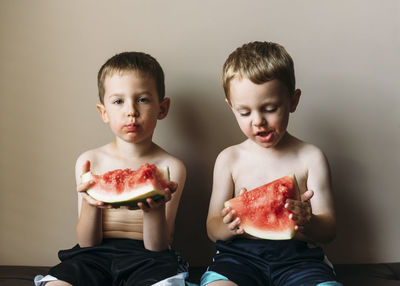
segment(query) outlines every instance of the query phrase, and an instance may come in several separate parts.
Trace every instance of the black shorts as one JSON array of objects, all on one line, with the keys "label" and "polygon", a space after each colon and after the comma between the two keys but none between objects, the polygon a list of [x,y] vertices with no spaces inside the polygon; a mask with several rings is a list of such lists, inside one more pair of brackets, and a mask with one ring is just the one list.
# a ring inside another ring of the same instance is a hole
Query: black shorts
[{"label": "black shorts", "polygon": [[[217,253],[207,271],[203,276],[201,285],[205,285],[215,280],[208,275],[212,272],[222,275],[222,277],[234,282],[239,285],[253,286],[287,286],[316,285],[319,283],[336,280],[332,267],[328,264],[323,251],[320,247],[311,247],[305,242],[293,240],[258,240],[242,238],[238,238],[227,242],[218,241],[216,245]],[[341,285],[339,282],[333,285]]]},{"label": "black shorts", "polygon": [[132,285],[143,286],[151,285],[179,273],[188,271],[188,265],[179,255],[172,250],[167,250],[159,252],[150,251],[144,248],[143,241],[139,240],[116,238],[118,239],[104,239],[101,245],[81,248],[78,244],[69,250],[61,250],[58,255],[61,261],[61,263],[51,268],[49,274],[60,280],[67,282],[75,286],[80,285],[88,286],[91,285]]}]

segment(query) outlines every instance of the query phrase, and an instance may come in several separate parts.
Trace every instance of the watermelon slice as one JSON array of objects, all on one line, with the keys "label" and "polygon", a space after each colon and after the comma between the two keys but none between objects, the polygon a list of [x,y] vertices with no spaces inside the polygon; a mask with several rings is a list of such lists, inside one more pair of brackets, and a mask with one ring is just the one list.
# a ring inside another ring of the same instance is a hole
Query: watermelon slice
[{"label": "watermelon slice", "polygon": [[124,206],[137,206],[137,202],[143,202],[147,198],[152,198],[154,201],[164,197],[164,190],[168,185],[169,179],[169,167],[158,168],[154,165],[146,164],[136,170],[128,169],[119,169],[113,170],[101,175],[93,174],[90,172],[83,174],[81,177],[83,183],[94,180],[94,185],[86,192],[94,199],[104,202],[105,205],[111,205],[115,207]]},{"label": "watermelon slice", "polygon": [[289,218],[291,212],[284,207],[287,199],[300,200],[300,194],[299,189],[295,175],[289,175],[276,180],[249,191],[226,202],[225,205],[236,211],[236,216],[240,218],[240,225],[246,233],[259,238],[275,240],[282,240],[291,239],[294,235],[295,222]]}]

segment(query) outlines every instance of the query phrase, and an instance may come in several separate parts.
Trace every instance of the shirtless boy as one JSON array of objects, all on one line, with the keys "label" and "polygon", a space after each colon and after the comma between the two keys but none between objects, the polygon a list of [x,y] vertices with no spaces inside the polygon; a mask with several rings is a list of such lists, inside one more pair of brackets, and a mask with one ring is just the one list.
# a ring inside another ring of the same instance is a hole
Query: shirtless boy
[{"label": "shirtless boy", "polygon": [[[317,244],[331,241],[335,236],[335,218],[331,192],[331,179],[327,160],[322,151],[315,146],[302,141],[287,132],[289,115],[295,111],[300,99],[301,91],[295,88],[295,80],[293,62],[290,56],[282,46],[268,42],[253,42],[244,45],[233,52],[226,61],[223,68],[223,84],[227,102],[231,108],[241,130],[248,137],[244,142],[227,148],[220,153],[215,164],[213,186],[207,221],[207,230],[209,238],[216,243],[217,253],[207,271],[202,278],[201,285],[261,285],[287,286],[312,285],[342,285],[335,281],[335,275],[322,250]],[[224,202],[246,191],[289,174],[295,174],[302,194],[301,201],[288,200],[285,206],[292,212],[291,217],[296,223],[296,234],[293,240],[261,240],[245,234],[240,224],[240,218],[236,218],[233,210],[224,207]]]},{"label": "shirtless boy", "polygon": [[[165,96],[164,73],[158,62],[150,55],[138,52],[125,52],[110,58],[101,68],[98,74],[98,85],[100,102],[97,107],[103,121],[108,124],[115,136],[114,141],[101,147],[87,151],[80,155],[76,163],[76,176],[79,217],[77,227],[78,244],[72,249],[58,252],[61,263],[50,269],[49,273],[54,279],[46,285],[151,285],[187,271],[186,263],[170,248],[173,236],[175,219],[186,176],[186,170],[184,164],[154,143],[152,137],[157,121],[166,118],[171,100]],[[139,203],[136,210],[124,208],[105,208],[103,202],[92,199],[86,192],[94,182],[82,184],[80,178],[83,173],[90,171],[96,174],[101,174],[111,170],[128,168],[136,169],[146,163],[154,164],[158,167],[169,166],[171,183],[165,190],[165,200],[156,202],[149,198],[143,203]]]}]

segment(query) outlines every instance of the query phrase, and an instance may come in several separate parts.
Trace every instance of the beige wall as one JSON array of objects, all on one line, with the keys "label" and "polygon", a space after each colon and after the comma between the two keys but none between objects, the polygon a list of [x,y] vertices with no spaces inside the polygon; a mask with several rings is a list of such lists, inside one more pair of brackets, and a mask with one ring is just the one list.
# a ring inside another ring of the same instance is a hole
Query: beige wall
[{"label": "beige wall", "polygon": [[276,41],[284,45],[295,60],[298,86],[304,92],[298,110],[291,118],[290,131],[302,139],[313,142],[325,151],[331,164],[338,217],[338,238],[327,249],[333,262],[354,262],[399,261],[400,253],[399,201],[400,193],[397,181],[399,175],[400,107],[399,101],[400,31],[400,5],[398,1],[230,1],[105,1],[1,0],[0,5],[0,103],[1,151],[0,200],[0,264],[23,265],[51,265],[57,262],[57,249],[72,247],[75,242],[75,226],[77,218],[76,196],[73,171],[76,158],[82,151],[104,144],[112,139],[110,131],[102,123],[94,106],[97,102],[96,75],[100,66],[108,57],[125,50],[147,51],[158,59],[166,72],[167,95],[172,98],[171,114],[158,127],[154,140],[185,162],[188,169],[188,179],[178,217],[175,247],[193,265],[207,264],[214,251],[205,234],[205,221],[211,186],[213,164],[216,156],[224,147],[239,142],[242,137],[224,101],[220,80],[221,67],[228,54],[239,45],[252,40]]}]

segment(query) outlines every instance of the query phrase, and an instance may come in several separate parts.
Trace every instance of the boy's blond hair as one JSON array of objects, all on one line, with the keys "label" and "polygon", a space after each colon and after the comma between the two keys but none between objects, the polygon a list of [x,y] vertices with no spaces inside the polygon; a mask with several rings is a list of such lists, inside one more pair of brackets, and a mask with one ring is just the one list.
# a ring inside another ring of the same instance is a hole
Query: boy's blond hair
[{"label": "boy's blond hair", "polygon": [[104,94],[105,90],[104,83],[106,77],[118,72],[122,73],[128,71],[136,71],[140,73],[144,76],[149,76],[153,78],[155,82],[158,94],[159,100],[162,101],[165,96],[165,92],[164,73],[160,65],[157,60],[148,54],[140,52],[124,52],[116,55],[107,60],[100,69],[98,73],[98,84],[99,98],[101,103],[104,104]]},{"label": "boy's blond hair", "polygon": [[227,100],[230,101],[230,82],[234,77],[247,78],[256,84],[261,84],[271,80],[278,79],[286,86],[290,95],[294,94],[295,88],[295,81],[294,66],[292,58],[287,52],[284,47],[276,43],[255,41],[243,45],[230,54],[223,66],[223,86]]}]

